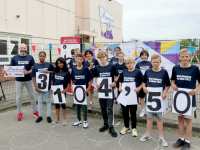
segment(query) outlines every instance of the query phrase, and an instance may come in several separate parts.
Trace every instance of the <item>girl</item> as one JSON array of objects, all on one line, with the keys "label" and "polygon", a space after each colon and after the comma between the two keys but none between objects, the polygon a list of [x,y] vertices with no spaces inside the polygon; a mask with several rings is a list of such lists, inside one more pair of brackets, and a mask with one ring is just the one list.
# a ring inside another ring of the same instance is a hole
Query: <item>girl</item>
[{"label": "girl", "polygon": [[52,122],[50,115],[51,113],[51,107],[50,92],[50,79],[51,79],[49,76],[49,81],[44,81],[46,80],[45,79],[43,76],[42,82],[46,82],[47,83],[49,82],[48,91],[42,91],[37,87],[36,80],[36,72],[52,74],[54,70],[54,68],[52,64],[47,62],[45,62],[46,54],[46,52],[42,51],[40,52],[39,53],[39,63],[34,65],[31,76],[32,76],[35,89],[37,91],[38,99],[38,106],[39,116],[36,121],[36,123],[38,123],[43,120],[42,116],[43,100],[43,95],[45,95],[47,110],[47,122],[50,123]]},{"label": "girl", "polygon": [[[68,68],[65,60],[63,59],[65,58],[59,57],[56,61],[55,65],[56,65],[55,71],[52,78],[52,82],[51,85],[63,85],[63,89],[65,89],[61,92],[65,94],[65,98],[66,97],[66,93],[70,86],[71,85],[67,83],[71,83],[70,76],[70,71],[69,73]],[[59,116],[60,110],[60,104],[55,104],[56,114],[56,120],[51,123],[54,125],[60,122]],[[66,104],[61,104],[62,108],[63,116],[63,126],[65,126],[67,124],[66,119]],[[54,92],[52,91],[54,90],[50,89],[51,92]]]},{"label": "girl", "polygon": [[[94,77],[95,66],[99,65],[99,64],[98,60],[97,60],[93,58],[92,59],[93,53],[91,50],[86,50],[85,53],[85,55],[87,59],[86,63],[85,61],[85,66],[88,67]],[[92,85],[90,88],[90,92],[89,96],[90,100],[90,104],[88,108],[88,110],[92,110],[92,104],[93,104],[92,100],[94,91],[94,87]]]}]

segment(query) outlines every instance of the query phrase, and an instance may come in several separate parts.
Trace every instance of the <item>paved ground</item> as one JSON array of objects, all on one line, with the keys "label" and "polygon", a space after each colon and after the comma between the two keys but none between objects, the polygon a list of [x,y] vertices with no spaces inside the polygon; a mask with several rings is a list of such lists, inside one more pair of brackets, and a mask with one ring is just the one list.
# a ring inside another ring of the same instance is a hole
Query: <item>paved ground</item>
[{"label": "paved ground", "polygon": [[[139,136],[135,138],[131,136],[131,134],[124,135],[120,135],[116,138],[111,137],[108,132],[100,133],[98,132],[98,128],[102,125],[102,121],[100,116],[90,117],[88,119],[89,125],[89,129],[84,131],[82,127],[74,128],[70,127],[76,119],[76,115],[74,111],[68,109],[67,115],[67,119],[68,125],[64,127],[62,124],[53,125],[46,123],[46,107],[43,108],[44,112],[43,118],[44,120],[40,123],[36,124],[35,119],[32,115],[32,110],[30,106],[23,108],[24,117],[22,121],[17,121],[17,110],[1,113],[0,116],[1,123],[0,124],[0,149],[13,150],[11,149],[18,150],[28,149],[33,150],[44,150],[48,149],[48,150],[81,149],[94,150],[92,149],[102,150],[106,149],[113,150],[132,149],[139,150],[173,150],[172,145],[174,141],[178,138],[178,133],[164,132],[166,140],[170,143],[168,148],[164,148],[157,142],[158,134],[157,130],[152,130],[152,135],[153,139],[143,143],[139,141],[140,136],[145,133],[145,128],[141,127],[138,127],[138,132]],[[200,138],[192,137],[192,143],[191,150],[200,150]],[[116,118],[115,125],[115,129],[119,132],[124,125]],[[55,111],[56,110],[52,109],[52,119],[55,119]]]}]

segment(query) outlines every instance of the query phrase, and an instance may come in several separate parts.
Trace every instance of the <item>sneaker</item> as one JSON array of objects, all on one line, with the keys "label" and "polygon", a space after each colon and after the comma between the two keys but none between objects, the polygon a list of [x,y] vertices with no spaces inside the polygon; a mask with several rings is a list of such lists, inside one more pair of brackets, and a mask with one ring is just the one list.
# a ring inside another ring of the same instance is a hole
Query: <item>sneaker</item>
[{"label": "sneaker", "polygon": [[33,112],[33,116],[35,117],[39,117],[39,114],[37,110],[34,114]]},{"label": "sneaker", "polygon": [[87,129],[89,124],[88,123],[87,121],[84,121],[83,126],[84,129]]},{"label": "sneaker", "polygon": [[92,105],[91,104],[88,106],[88,110],[91,111],[92,109]]},{"label": "sneaker", "polygon": [[52,123],[51,117],[47,117],[47,121],[48,123]]},{"label": "sneaker", "polygon": [[19,113],[17,118],[19,122],[20,121],[21,121],[23,117],[23,114],[21,113]]},{"label": "sneaker", "polygon": [[120,134],[124,135],[125,134],[129,132],[130,132],[130,128],[123,127],[121,131],[120,130]]},{"label": "sneaker", "polygon": [[119,111],[122,115],[122,108],[120,108]]},{"label": "sneaker", "polygon": [[140,141],[143,142],[148,140],[151,139],[151,136],[146,134],[140,138]]},{"label": "sneaker", "polygon": [[73,102],[72,107],[76,107],[76,104],[74,103]]},{"label": "sneaker", "polygon": [[109,127],[109,133],[110,133],[112,137],[117,137],[117,133],[115,131],[113,127]]},{"label": "sneaker", "polygon": [[189,150],[190,148],[190,143],[184,142],[184,143],[181,150]]},{"label": "sneaker", "polygon": [[44,119],[42,117],[38,117],[36,120],[36,123],[38,123]]},{"label": "sneaker", "polygon": [[62,123],[64,127],[65,126],[67,125],[66,119],[63,119]]},{"label": "sneaker", "polygon": [[103,125],[99,130],[99,132],[103,132],[109,128],[109,126],[107,125]]},{"label": "sneaker", "polygon": [[82,125],[82,122],[77,119],[76,122],[71,126],[73,127],[77,127]]},{"label": "sneaker", "polygon": [[56,125],[54,124],[60,123],[60,120],[57,118],[56,120],[52,122],[52,125]]},{"label": "sneaker", "polygon": [[141,111],[140,115],[138,116],[142,118],[143,118],[145,114],[145,111]]},{"label": "sneaker", "polygon": [[184,141],[180,139],[179,139],[175,142],[177,143],[174,143],[173,147],[176,148],[180,148],[184,143]]},{"label": "sneaker", "polygon": [[134,128],[132,130],[132,135],[133,137],[137,137],[137,130],[138,129]]},{"label": "sneaker", "polygon": [[162,137],[158,139],[158,142],[162,143],[162,146],[167,147],[168,145],[169,144],[165,141],[164,137]]}]

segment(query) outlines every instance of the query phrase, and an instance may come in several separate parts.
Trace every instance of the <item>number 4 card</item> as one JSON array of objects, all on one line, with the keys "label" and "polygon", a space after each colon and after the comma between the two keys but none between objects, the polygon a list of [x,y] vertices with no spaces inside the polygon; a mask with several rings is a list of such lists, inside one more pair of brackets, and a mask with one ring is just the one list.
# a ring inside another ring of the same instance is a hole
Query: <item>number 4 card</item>
[{"label": "number 4 card", "polygon": [[66,103],[65,96],[62,92],[63,88],[63,85],[53,85],[55,86],[52,85],[51,87],[53,91],[53,95],[54,101],[55,104],[59,104]]},{"label": "number 4 card", "polygon": [[164,101],[162,98],[162,93],[163,89],[162,87],[156,88],[147,87],[147,89],[149,92],[146,97],[147,98],[146,109],[147,107],[147,112],[154,112],[159,113],[157,112],[162,112],[162,116],[163,115],[167,112],[168,112],[168,104],[167,97]]},{"label": "number 4 card", "polygon": [[97,78],[97,82],[100,86],[100,88],[98,90],[98,98],[107,99],[113,99],[113,91],[111,87],[109,86],[112,82],[112,78],[110,77],[99,77]]}]

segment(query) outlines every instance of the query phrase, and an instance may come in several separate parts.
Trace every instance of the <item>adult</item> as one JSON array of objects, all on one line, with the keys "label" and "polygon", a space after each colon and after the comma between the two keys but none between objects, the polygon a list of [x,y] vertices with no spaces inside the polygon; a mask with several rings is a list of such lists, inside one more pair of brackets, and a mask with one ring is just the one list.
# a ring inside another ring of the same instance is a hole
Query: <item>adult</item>
[{"label": "adult", "polygon": [[[19,46],[20,54],[15,55],[12,59],[10,65],[11,66],[24,66],[24,72],[23,70],[24,76],[25,77],[16,77],[15,85],[16,91],[16,101],[18,112],[18,118],[17,116],[18,121],[21,121],[23,117],[22,108],[22,98],[23,86],[25,85],[26,88],[28,92],[30,97],[30,101],[33,109],[33,116],[38,117],[39,115],[39,114],[36,108],[36,102],[34,94],[33,85],[31,75],[32,69],[35,63],[34,58],[30,55],[27,54],[27,45],[23,43]],[[5,73],[5,70],[3,70],[3,73]]]}]

